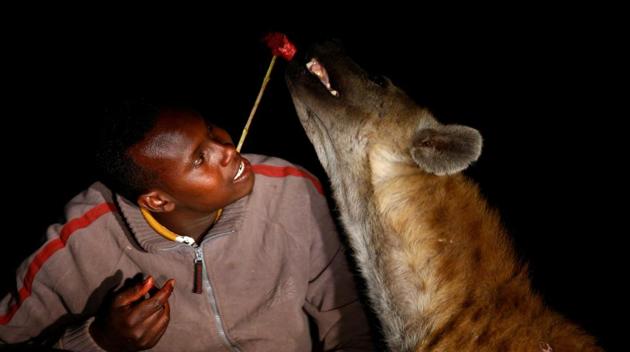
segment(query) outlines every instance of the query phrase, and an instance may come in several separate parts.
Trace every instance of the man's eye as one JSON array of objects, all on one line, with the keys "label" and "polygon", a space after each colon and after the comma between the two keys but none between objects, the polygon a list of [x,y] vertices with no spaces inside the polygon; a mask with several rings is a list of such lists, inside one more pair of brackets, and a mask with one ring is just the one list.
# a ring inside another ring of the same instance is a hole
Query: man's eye
[{"label": "man's eye", "polygon": [[204,155],[202,154],[200,154],[198,158],[193,161],[193,167],[196,168],[202,165],[205,159]]}]

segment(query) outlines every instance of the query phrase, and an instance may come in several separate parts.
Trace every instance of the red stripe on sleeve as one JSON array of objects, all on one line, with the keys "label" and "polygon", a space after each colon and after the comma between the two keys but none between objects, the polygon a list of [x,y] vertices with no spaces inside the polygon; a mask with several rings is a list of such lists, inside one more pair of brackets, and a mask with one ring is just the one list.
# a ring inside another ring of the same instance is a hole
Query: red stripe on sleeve
[{"label": "red stripe on sleeve", "polygon": [[19,289],[18,300],[9,307],[4,315],[0,315],[0,324],[5,325],[10,321],[24,301],[31,295],[33,282],[37,273],[49,258],[57,251],[64,248],[70,236],[78,230],[88,227],[91,223],[103,215],[115,211],[115,206],[111,203],[103,203],[91,209],[79,218],[75,218],[64,225],[60,233],[58,238],[47,243],[35,256],[29,265],[21,288]]},{"label": "red stripe on sleeve", "polygon": [[324,194],[323,188],[320,182],[315,177],[304,171],[295,167],[285,166],[276,166],[260,164],[252,165],[252,167],[254,173],[263,175],[271,177],[279,177],[294,176],[308,178],[320,194]]}]

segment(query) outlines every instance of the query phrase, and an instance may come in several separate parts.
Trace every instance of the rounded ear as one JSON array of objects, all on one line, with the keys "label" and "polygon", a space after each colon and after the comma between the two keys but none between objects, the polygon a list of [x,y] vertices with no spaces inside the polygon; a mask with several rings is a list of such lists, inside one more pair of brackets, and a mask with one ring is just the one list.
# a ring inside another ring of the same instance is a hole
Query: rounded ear
[{"label": "rounded ear", "polygon": [[410,152],[413,159],[419,167],[430,173],[438,175],[447,175],[456,173],[465,169],[472,163],[477,160],[481,153],[482,145],[482,138],[480,134],[477,130],[470,127],[459,125],[447,125],[418,130],[413,138]]},{"label": "rounded ear", "polygon": [[167,212],[172,211],[175,207],[175,203],[171,200],[169,196],[161,192],[157,191],[149,191],[140,195],[137,200],[138,205],[152,212]]}]

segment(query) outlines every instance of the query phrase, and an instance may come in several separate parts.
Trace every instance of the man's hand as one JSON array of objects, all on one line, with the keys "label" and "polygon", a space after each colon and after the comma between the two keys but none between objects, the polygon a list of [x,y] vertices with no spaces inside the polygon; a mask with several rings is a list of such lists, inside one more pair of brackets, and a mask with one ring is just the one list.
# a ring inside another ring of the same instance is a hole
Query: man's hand
[{"label": "man's hand", "polygon": [[112,302],[102,317],[97,317],[90,327],[90,332],[95,341],[104,349],[110,351],[136,351],[151,348],[157,343],[165,331],[170,320],[170,308],[168,300],[172,292],[175,281],[172,279],[167,281],[164,286],[148,298],[144,298],[154,286],[153,277],[149,277],[143,281],[116,294]]}]

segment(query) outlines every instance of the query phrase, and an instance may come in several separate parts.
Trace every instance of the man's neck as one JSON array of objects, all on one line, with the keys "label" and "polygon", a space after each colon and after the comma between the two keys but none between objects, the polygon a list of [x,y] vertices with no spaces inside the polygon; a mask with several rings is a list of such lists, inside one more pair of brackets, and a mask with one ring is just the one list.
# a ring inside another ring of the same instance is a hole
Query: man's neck
[{"label": "man's neck", "polygon": [[163,226],[180,236],[187,236],[193,238],[195,242],[199,243],[212,226],[214,224],[218,210],[207,215],[201,215],[197,213],[190,213],[173,211],[168,213],[155,213],[153,214],[156,220]]}]

